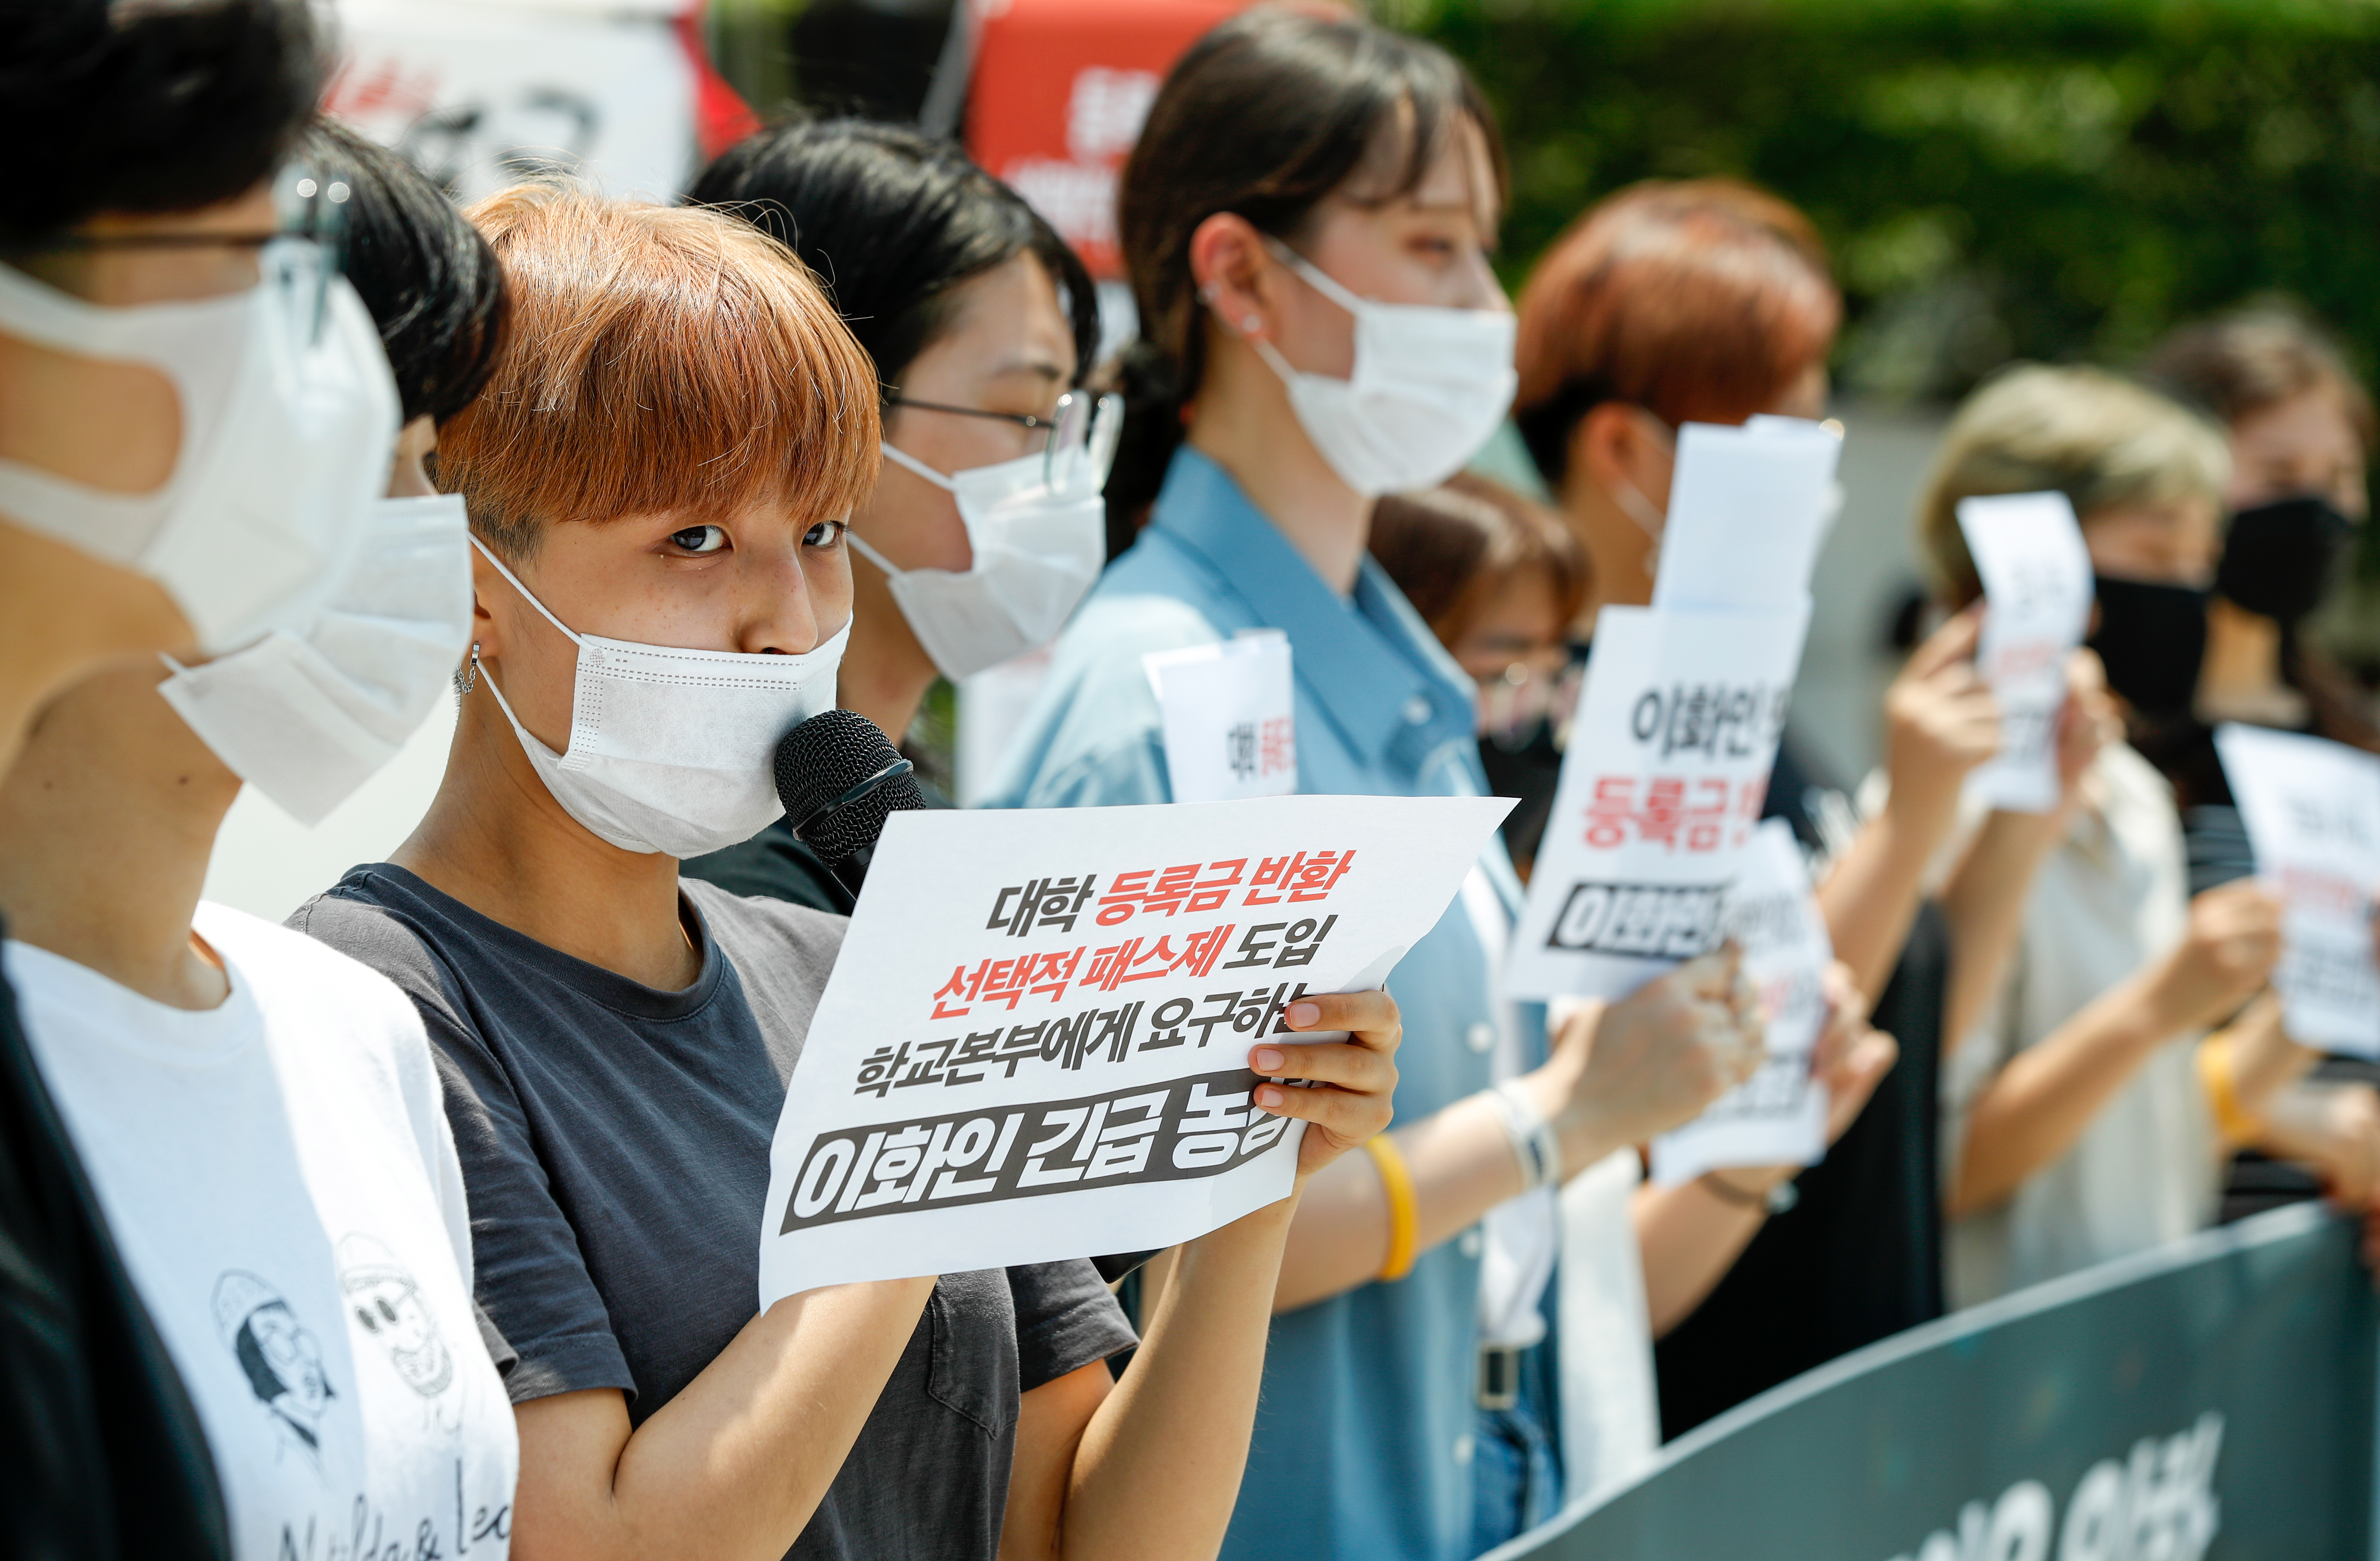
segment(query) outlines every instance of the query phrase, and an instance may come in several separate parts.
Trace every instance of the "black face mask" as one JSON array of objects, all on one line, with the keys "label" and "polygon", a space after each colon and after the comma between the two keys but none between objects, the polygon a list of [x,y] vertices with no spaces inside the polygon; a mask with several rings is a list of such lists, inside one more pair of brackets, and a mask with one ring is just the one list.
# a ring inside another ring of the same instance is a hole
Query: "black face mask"
[{"label": "black face mask", "polygon": [[2243,509],[2234,515],[2218,570],[2216,591],[2244,610],[2289,625],[2304,617],[2321,604],[2353,526],[2339,511],[2319,497],[2301,496]]},{"label": "black face mask", "polygon": [[2099,576],[2095,578],[2099,624],[2088,642],[2105,665],[2110,688],[2139,713],[2155,717],[2188,715],[2192,708],[2206,646],[2208,591],[2197,588]]}]

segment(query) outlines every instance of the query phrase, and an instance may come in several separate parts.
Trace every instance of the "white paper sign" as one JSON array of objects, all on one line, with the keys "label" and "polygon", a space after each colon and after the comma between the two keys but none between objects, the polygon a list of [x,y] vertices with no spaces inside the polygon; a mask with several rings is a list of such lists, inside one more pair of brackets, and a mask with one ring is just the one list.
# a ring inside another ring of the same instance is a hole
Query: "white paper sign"
[{"label": "white paper sign", "polygon": [[677,0],[630,0],[625,4],[498,3],[494,0],[337,0],[338,35],[344,55],[323,96],[329,113],[398,151],[463,201],[480,199],[542,169],[560,167],[610,193],[666,201],[683,189],[698,165],[696,131],[697,71],[672,21]]},{"label": "white paper sign", "polygon": [[1807,867],[1789,824],[1772,818],[1755,831],[1725,912],[1724,930],[1742,945],[1745,972],[1758,988],[1766,1024],[1766,1057],[1758,1071],[1685,1127],[1655,1139],[1651,1167],[1656,1182],[1674,1184],[1722,1166],[1813,1165],[1824,1158],[1828,1097],[1825,1085],[1811,1076],[1811,1059],[1828,1016],[1823,977],[1833,957],[1829,935],[1811,889]]},{"label": "white paper sign", "polygon": [[2094,599],[2093,567],[2070,500],[2060,493],[1969,497],[1958,505],[1958,519],[1988,602],[1978,647],[1978,665],[1999,706],[2002,743],[1997,755],[1969,774],[1970,795],[1994,810],[2048,812],[2058,799],[2055,727],[2065,699],[2067,661],[2084,636]]},{"label": "white paper sign", "polygon": [[1377,988],[1406,949],[1435,925],[1512,802],[1500,799],[1305,796],[1164,807],[895,813],[884,834],[795,1072],[774,1141],[760,1243],[760,1304],[822,1285],[1017,1265],[1166,1246],[1191,1238],[1289,1193],[1302,1126],[1252,1109],[1247,1052],[1261,1035],[1286,1043],[1338,1039],[1282,1029],[1282,1011],[1302,994]]},{"label": "white paper sign", "polygon": [[1767,613],[1703,613],[1613,606],[1601,610],[1578,713],[1512,956],[1508,986],[1512,997],[1621,996],[1682,960],[1718,946],[1723,902],[1761,810],[1808,624],[1807,598],[1792,608]]},{"label": "white paper sign", "polygon": [[1170,786],[1175,802],[1220,801],[1293,794],[1297,785],[1292,653],[1285,632],[1264,628],[1215,643],[1145,654],[1142,663],[1160,704]]},{"label": "white paper sign", "polygon": [[1819,546],[1840,502],[1834,478],[1842,442],[1813,421],[1762,417],[1742,427],[1687,423],[1679,433],[1676,471],[1663,532],[1652,604],[1658,608],[1774,610],[1792,607],[1806,593]]},{"label": "white paper sign", "polygon": [[2256,857],[2259,879],[2274,887],[2284,902],[2284,954],[2273,981],[2283,1000],[2285,1029],[2301,1044],[2380,1058],[2380,975],[2373,954],[2374,888],[2380,884],[2380,758],[2325,739],[2228,724],[2215,735],[2221,762]]}]

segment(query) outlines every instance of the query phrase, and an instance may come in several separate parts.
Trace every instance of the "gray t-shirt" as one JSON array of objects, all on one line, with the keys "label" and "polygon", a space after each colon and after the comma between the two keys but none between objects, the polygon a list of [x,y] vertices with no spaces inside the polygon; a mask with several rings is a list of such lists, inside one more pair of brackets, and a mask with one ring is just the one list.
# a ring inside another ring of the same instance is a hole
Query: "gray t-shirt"
[{"label": "gray t-shirt", "polygon": [[[520,1359],[506,1383],[515,1402],[588,1388],[622,1388],[638,1424],[683,1390],[754,1316],[770,1145],[794,1065],[846,927],[843,918],[684,881],[686,927],[702,950],[701,974],[684,991],[657,991],[561,953],[478,913],[399,867],[361,866],[294,914],[290,923],[390,977],[419,1008],[435,1049],[469,1197],[480,1300]],[[997,1550],[1020,1395],[1132,1345],[1135,1335],[1090,1263],[1075,1262],[942,1276],[864,1430],[792,1555],[794,1558],[993,1558]]]}]

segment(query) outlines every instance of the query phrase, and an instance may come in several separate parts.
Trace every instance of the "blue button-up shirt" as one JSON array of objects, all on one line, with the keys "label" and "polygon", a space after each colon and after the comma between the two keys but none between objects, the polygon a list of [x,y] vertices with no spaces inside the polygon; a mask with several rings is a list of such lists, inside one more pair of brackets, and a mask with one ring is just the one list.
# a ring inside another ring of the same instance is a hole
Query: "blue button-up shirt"
[{"label": "blue button-up shirt", "polygon": [[[1475,737],[1472,686],[1392,583],[1366,556],[1351,598],[1337,594],[1212,460],[1188,448],[1176,455],[1147,530],[1109,569],[1056,645],[1052,669],[990,792],[992,806],[1054,807],[1170,801],[1160,708],[1140,662],[1146,652],[1214,641],[1246,628],[1281,628],[1292,642],[1299,785],[1305,794],[1485,795]],[[1405,1279],[1367,1285],[1274,1319],[1242,1506],[1222,1550],[1226,1561],[1318,1561],[1328,1556],[1462,1561],[1470,1555],[1479,1261],[1451,1241],[1422,1254]],[[1405,1025],[1395,1114],[1413,1123],[1490,1085],[1490,1058],[1469,1039],[1495,1018],[1488,957],[1459,898],[1389,980]],[[1511,909],[1518,889],[1500,845],[1484,862]],[[1542,1009],[1524,1008],[1524,1053],[1542,1055]]]}]

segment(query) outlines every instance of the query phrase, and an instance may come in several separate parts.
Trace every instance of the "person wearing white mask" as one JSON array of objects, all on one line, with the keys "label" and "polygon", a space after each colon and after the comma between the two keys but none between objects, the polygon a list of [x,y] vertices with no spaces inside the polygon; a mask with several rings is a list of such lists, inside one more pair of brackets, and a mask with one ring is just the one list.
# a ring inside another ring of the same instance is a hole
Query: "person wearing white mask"
[{"label": "person wearing white mask", "polygon": [[[469,572],[459,506],[419,494],[433,418],[467,404],[493,359],[504,300],[495,258],[436,190],[393,155],[319,128],[301,140],[289,180],[345,192],[339,248],[372,297],[325,273],[328,311],[381,323],[405,369],[397,383],[374,335],[353,336],[341,372],[373,390],[370,438],[316,453],[366,469],[390,492],[350,524],[364,534],[309,618],[211,658],[190,649],[101,671],[51,702],[0,789],[0,897],[14,932],[4,957],[22,996],[33,1053],[85,1163],[125,1260],[194,1401],[227,1518],[226,1555],[264,1558],[300,1553],[321,1534],[349,1531],[359,1508],[383,1531],[449,1552],[503,1553],[517,1460],[512,1417],[470,1299],[469,1228],[456,1159],[420,1019],[388,981],[303,937],[197,898],[217,828],[245,778],[292,808],[326,810],[368,775],[443,689],[468,631]],[[334,364],[300,361],[326,384]]]},{"label": "person wearing white mask", "polygon": [[[0,264],[32,290],[37,316],[55,293],[100,312],[234,298],[258,289],[260,238],[276,226],[269,180],[318,91],[320,55],[305,7],[289,0],[220,0],[206,6],[114,8],[104,0],[44,0],[0,6],[0,136],[43,152],[15,170],[0,214]],[[229,1544],[223,1501],[196,1411],[109,1230],[88,1174],[35,1063],[6,980],[0,982],[0,1245],[12,1254],[0,1277],[0,1549],[29,1555],[225,1556]],[[171,481],[187,442],[175,384],[153,368],[57,339],[56,330],[0,321],[0,460],[49,480],[29,497],[0,498],[0,766],[13,759],[36,711],[61,689],[113,659],[195,652],[193,605],[113,537],[84,534],[43,501],[82,493],[135,496]],[[198,519],[228,537],[244,518],[226,508]],[[243,338],[225,329],[212,353],[227,369]]]},{"label": "person wearing white mask", "polygon": [[[898,126],[839,119],[771,127],[727,149],[698,178],[687,199],[745,217],[790,246],[818,278],[872,362],[882,391],[884,464],[872,492],[852,515],[854,616],[841,667],[839,701],[901,740],[937,677],[960,680],[1049,643],[1095,581],[1106,556],[1102,486],[1123,415],[1080,388],[1099,337],[1095,289],[1080,260],[1038,213],[952,144]],[[847,913],[867,871],[865,851],[831,873],[782,819],[750,840],[687,862],[686,872],[733,890]]]},{"label": "person wearing white mask", "polygon": [[[991,791],[1000,806],[1096,806],[1171,800],[1161,717],[1140,657],[1259,628],[1284,631],[1292,646],[1299,790],[1364,796],[1484,793],[1473,728],[1474,689],[1365,548],[1375,498],[1447,478],[1488,437],[1512,394],[1513,320],[1488,261],[1505,186],[1494,123],[1475,87],[1442,51],[1362,22],[1261,7],[1223,23],[1189,50],[1160,90],[1120,186],[1119,227],[1145,337],[1123,363],[1132,412],[1107,498],[1121,533],[1153,499],[1148,523],[1059,639],[1050,677]],[[1748,987],[1726,955],[1688,963],[1620,1005],[1585,1005],[1548,1040],[1544,1011],[1503,1001],[1498,977],[1519,888],[1500,846],[1489,850],[1457,907],[1403,957],[1389,982],[1414,1042],[1402,1053],[1397,1128],[1316,1180],[1282,1267],[1253,1466],[1300,1470],[1293,1497],[1243,1503],[1221,1554],[1232,1561],[1382,1555],[1462,1561],[1554,1513],[1562,1497],[1554,1382],[1569,1362],[1548,1324],[1557,1189],[1572,1177],[1605,1182],[1631,1146],[1690,1117],[1757,1063],[1761,1035]],[[1158,1259],[1143,1291],[1167,1306],[1179,1259]],[[1624,1241],[1624,1189],[1614,1184],[1609,1225]]]},{"label": "person wearing white mask", "polygon": [[444,690],[469,634],[471,566],[463,499],[438,492],[428,475],[438,421],[460,412],[476,396],[504,334],[506,295],[494,253],[442,193],[403,158],[333,121],[316,120],[300,145],[310,168],[346,189],[346,274],[377,324],[398,383],[404,421],[386,495],[372,504],[356,558],[311,621],[196,666],[175,665],[160,692],[223,762],[303,826],[315,824],[395,755]]},{"label": "person wearing white mask", "polygon": [[[472,637],[450,767],[428,817],[390,862],[358,868],[292,922],[392,977],[431,1030],[473,1211],[478,1298],[520,1360],[509,1376],[524,1470],[510,1530],[520,1555],[590,1561],[674,1553],[734,1561],[921,1555],[971,1561],[1024,1554],[1084,1558],[1210,1556],[1232,1504],[1259,1380],[1265,1314],[1295,1197],[1188,1244],[1179,1306],[1153,1321],[1122,1384],[1104,1362],[1135,1336],[1087,1261],[812,1289],[755,1313],[761,1206],[783,1092],[845,926],[840,918],[680,878],[678,858],[748,835],[774,812],[770,757],[783,732],[831,704],[852,609],[844,518],[874,489],[880,435],[874,372],[819,289],[776,240],[722,213],[612,201],[559,186],[521,186],[474,208],[515,291],[512,332],[487,394],[441,431],[440,482],[465,494],[478,547]],[[1398,1032],[1393,1002],[1375,992],[1293,1004],[1291,1028],[1351,1031],[1353,1041],[1302,1049],[1295,1068],[1325,1088],[1259,1087],[1257,1104],[1309,1122],[1301,1170],[1313,1174],[1386,1123]],[[1281,1048],[1257,1047],[1250,1065],[1276,1078],[1291,1066]]]}]

